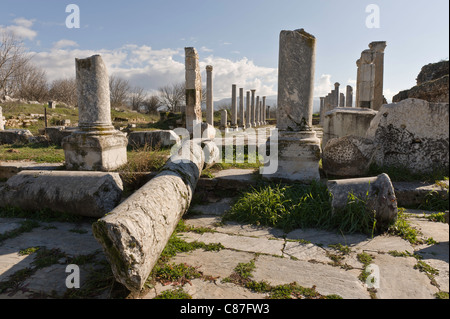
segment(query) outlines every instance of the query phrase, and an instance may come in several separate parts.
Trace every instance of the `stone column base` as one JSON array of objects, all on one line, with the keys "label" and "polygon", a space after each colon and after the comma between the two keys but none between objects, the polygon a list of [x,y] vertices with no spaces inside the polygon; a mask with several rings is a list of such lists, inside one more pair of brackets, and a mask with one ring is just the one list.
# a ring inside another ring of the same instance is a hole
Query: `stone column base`
[{"label": "stone column base", "polygon": [[69,136],[65,137],[62,142],[62,146],[65,154],[66,169],[71,170],[102,171],[111,171],[127,163],[127,149],[128,139],[124,133],[117,131],[109,132],[104,134],[98,133],[76,131]]},{"label": "stone column base", "polygon": [[[263,177],[273,180],[279,180],[298,181],[307,183],[316,180],[320,180],[319,167],[319,163],[321,156],[320,140],[316,136],[316,131],[301,131],[297,132],[279,131],[278,134],[278,164],[277,171],[272,174],[263,174]],[[271,161],[273,161],[273,156],[277,154],[271,154]]]}]

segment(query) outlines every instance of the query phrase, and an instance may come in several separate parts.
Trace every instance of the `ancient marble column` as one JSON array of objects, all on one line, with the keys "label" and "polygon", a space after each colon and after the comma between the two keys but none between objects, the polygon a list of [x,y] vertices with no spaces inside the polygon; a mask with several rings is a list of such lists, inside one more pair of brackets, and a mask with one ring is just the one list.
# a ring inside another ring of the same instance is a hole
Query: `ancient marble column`
[{"label": "ancient marble column", "polygon": [[0,105],[0,131],[3,130],[4,130],[4,124],[2,111],[2,107]]},{"label": "ancient marble column", "polygon": [[256,122],[255,111],[255,91],[257,91],[253,89],[252,91],[251,89],[251,120],[250,118],[252,127],[256,127],[257,126]]},{"label": "ancient marble column", "polygon": [[[316,38],[302,29],[291,31],[281,31],[279,47],[278,82],[278,109],[277,113],[278,143],[278,151],[275,157],[270,156],[265,162],[262,172],[265,178],[308,182],[320,179],[319,170],[319,161],[321,156],[320,141],[317,137],[315,131],[311,129],[312,123],[316,42]],[[272,165],[277,165],[277,172],[267,172]]]},{"label": "ancient marble column", "polygon": [[186,128],[192,135],[194,126],[202,121],[201,104],[201,77],[198,59],[198,54],[195,48],[191,47],[185,47],[185,63],[186,97]]},{"label": "ancient marble column", "polygon": [[250,96],[250,91],[247,91],[246,94],[246,126],[247,128],[251,128],[252,127],[251,118],[251,113]]},{"label": "ancient marble column", "polygon": [[267,125],[267,115],[266,100],[266,96],[263,96],[262,101],[262,111],[263,121],[263,125]]},{"label": "ancient marble column", "polygon": [[243,130],[244,130],[246,126],[245,123],[245,119],[244,100],[244,90],[245,89],[241,88],[239,90],[239,117],[238,126]]},{"label": "ancient marble column", "polygon": [[226,130],[228,127],[228,115],[226,110],[224,109],[223,108],[220,112],[221,116],[221,122],[220,129],[222,130]]},{"label": "ancient marble column", "polygon": [[260,97],[258,96],[256,97],[255,108],[255,120],[256,126],[260,126],[261,125],[260,120]]},{"label": "ancient marble column", "polygon": [[237,98],[236,86],[234,83],[232,86],[232,91],[231,110],[231,127],[234,131],[235,130],[238,128],[238,117]]},{"label": "ancient marble column", "polygon": [[372,108],[374,94],[375,66],[373,62],[373,55],[371,50],[365,50],[361,53],[361,57],[359,60],[359,82],[357,83],[358,97],[358,103],[357,107],[368,108]]},{"label": "ancient marble column", "polygon": [[357,60],[357,65],[358,69],[357,74],[357,78],[356,107],[370,108],[375,110],[379,110],[383,103],[383,86],[384,52],[386,45],[386,41],[380,41],[376,42],[369,43],[369,49],[362,51],[360,59]]},{"label": "ancient marble column", "polygon": [[373,60],[375,65],[374,76],[374,87],[372,109],[378,111],[383,104],[383,88],[384,66],[384,51],[386,47],[386,41],[377,41],[375,42],[371,42],[369,45],[370,50],[373,52]]},{"label": "ancient marble column", "polygon": [[126,163],[127,159],[126,149],[128,142],[126,135],[114,129],[111,119],[109,79],[108,73],[105,65],[100,55],[95,55],[85,59],[75,59],[76,65],[76,76],[78,103],[79,119],[78,130],[73,132],[70,136],[65,137],[62,141],[62,145],[65,155],[66,168],[70,170],[97,170],[108,171],[113,170]]},{"label": "ancient marble column", "polygon": [[291,129],[295,131],[301,130],[306,122],[307,126],[312,126],[312,117],[315,59],[315,38],[301,29],[293,31],[281,31],[280,37],[279,58],[278,93],[277,127],[281,130],[286,130]]},{"label": "ancient marble column", "polygon": [[324,109],[325,97],[320,97],[320,109],[319,113],[320,115],[320,119],[319,124],[322,125],[323,123]]},{"label": "ancient marble column", "polygon": [[263,113],[262,102],[262,98],[259,103],[259,107],[260,113],[259,111],[260,124],[261,126],[264,125],[263,120]]},{"label": "ancient marble column", "polygon": [[345,105],[345,97],[344,93],[340,93],[339,106],[340,107],[344,107]]},{"label": "ancient marble column", "polygon": [[346,91],[346,102],[345,106],[348,107],[353,107],[353,90],[352,86],[348,85],[347,84]]},{"label": "ancient marble column", "polygon": [[333,85],[335,86],[334,95],[334,105],[332,106],[337,107],[339,106],[340,94],[339,89],[340,83],[337,82]]},{"label": "ancient marble column", "polygon": [[214,126],[214,114],[213,93],[213,85],[212,76],[213,66],[207,64],[206,69],[206,78],[207,76],[206,85],[206,122],[211,125]]},{"label": "ancient marble column", "polygon": [[356,88],[355,99],[355,107],[358,108],[360,107],[359,96],[360,91],[359,87],[361,80],[361,59],[359,59],[356,61],[357,71]]}]

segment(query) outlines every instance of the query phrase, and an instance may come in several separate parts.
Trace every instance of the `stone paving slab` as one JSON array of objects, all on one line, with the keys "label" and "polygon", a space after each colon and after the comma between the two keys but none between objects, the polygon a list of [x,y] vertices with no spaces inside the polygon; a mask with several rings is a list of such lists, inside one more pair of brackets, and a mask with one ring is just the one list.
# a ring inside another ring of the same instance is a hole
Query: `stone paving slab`
[{"label": "stone paving slab", "polygon": [[380,286],[377,290],[377,297],[381,299],[432,299],[439,289],[431,284],[429,279],[426,274],[414,268],[414,266],[418,261],[412,257],[394,257],[387,254],[377,254],[372,263],[379,267],[380,277]]},{"label": "stone paving slab", "polygon": [[196,268],[206,276],[211,276],[220,280],[229,277],[233,272],[236,266],[240,263],[248,263],[255,258],[254,253],[243,252],[234,250],[224,249],[223,251],[215,252],[197,250],[187,253],[181,253],[174,257],[170,262],[179,263],[185,263]]},{"label": "stone paving slab", "polygon": [[[297,229],[288,233],[268,227],[258,227],[231,222],[219,223],[227,205],[221,205],[220,209],[213,203],[202,208],[202,215],[191,216],[185,219],[186,225],[208,227],[215,231],[201,234],[190,232],[181,233],[186,241],[198,241],[206,243],[221,243],[225,248],[217,252],[208,252],[201,249],[176,255],[168,262],[185,263],[195,267],[211,280],[203,278],[192,280],[181,288],[195,299],[209,298],[250,299],[266,298],[266,294],[255,293],[237,284],[221,281],[231,275],[238,263],[248,263],[253,260],[255,264],[251,279],[257,281],[266,281],[272,285],[287,284],[294,282],[309,288],[313,286],[323,295],[336,294],[344,298],[366,299],[371,297],[366,285],[358,278],[365,266],[357,260],[357,253],[366,252],[373,256],[372,264],[378,267],[380,275],[380,287],[375,291],[376,298],[404,298],[413,299],[428,298],[433,299],[436,292],[449,290],[449,259],[448,224],[432,222],[418,215],[409,218],[410,223],[419,229],[425,238],[432,237],[438,243],[413,245],[397,236],[382,235],[372,238],[359,234],[343,235],[335,232],[315,229]],[[0,283],[5,281],[13,274],[22,269],[32,267],[37,253],[21,256],[19,250],[31,247],[44,246],[48,249],[57,248],[69,256],[96,254],[99,260],[105,258],[100,246],[93,237],[90,223],[39,222],[40,226],[31,231],[0,242]],[[63,296],[65,292],[66,260],[60,260],[53,265],[37,270],[20,285],[20,289],[13,292],[0,293],[2,299],[46,297],[54,295]],[[393,257],[388,253],[392,250],[403,252],[407,251],[419,254],[423,257],[422,261],[440,272],[431,278],[415,267],[419,260],[411,257]],[[0,234],[17,229],[25,219],[0,218]],[[350,252],[339,255],[343,258],[340,264],[333,264],[331,256],[340,252],[329,245],[338,243],[349,246]],[[158,283],[140,298],[152,298],[166,290],[178,287]],[[93,265],[82,266],[81,278],[83,283]],[[104,295],[97,298],[108,298]]]},{"label": "stone paving slab", "polygon": [[293,260],[285,258],[278,258],[270,256],[260,255],[257,259],[255,263],[256,268],[253,274],[254,281],[260,281],[264,280],[273,285],[287,284],[295,282],[304,287],[309,287],[316,286],[318,292],[323,295],[336,294],[346,299],[349,298],[366,299],[370,298],[369,294],[363,284],[359,281],[355,272],[346,271],[337,267],[299,260]]},{"label": "stone paving slab", "polygon": [[282,251],[284,246],[284,240],[261,238],[257,238],[244,236],[224,234],[219,232],[215,233],[208,233],[210,232],[202,234],[190,233],[182,233],[182,238],[188,242],[196,241],[208,244],[217,243],[221,243],[225,247],[229,249],[234,249],[236,250],[282,256],[283,255]]}]

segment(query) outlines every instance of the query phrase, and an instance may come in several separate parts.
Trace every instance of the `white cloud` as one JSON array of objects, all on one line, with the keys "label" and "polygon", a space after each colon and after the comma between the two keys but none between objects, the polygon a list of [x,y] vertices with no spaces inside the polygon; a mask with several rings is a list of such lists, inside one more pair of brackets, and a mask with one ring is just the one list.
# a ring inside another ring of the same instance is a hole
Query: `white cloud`
[{"label": "white cloud", "polygon": [[[33,52],[33,61],[46,71],[49,81],[75,76],[75,58],[83,58],[97,54],[101,55],[107,66],[109,74],[114,74],[128,80],[132,86],[139,86],[150,92],[156,91],[160,87],[167,84],[185,81],[184,48],[155,50],[148,46],[141,46],[130,44],[111,50],[83,50],[75,47],[76,43],[64,39],[55,43],[51,50],[40,52]],[[215,100],[231,97],[231,85],[236,84],[239,88],[243,87],[245,91],[252,89],[257,89],[257,95],[264,96],[276,95],[278,73],[276,68],[259,67],[246,58],[235,60],[212,56],[204,57],[200,55],[199,65],[201,69],[203,85],[206,86],[206,65],[213,65],[214,95]]]},{"label": "white cloud", "polygon": [[34,62],[45,70],[49,81],[52,81],[57,79],[75,77],[75,58],[85,58],[97,54],[101,55],[108,69],[109,74],[114,74],[129,80],[131,85],[135,86],[139,86],[151,92],[168,83],[184,81],[184,64],[174,60],[173,57],[179,54],[178,50],[167,49],[159,50],[154,50],[146,46],[127,45],[113,50],[102,49],[97,51],[91,50],[84,50],[65,46],[59,48],[55,45],[50,51],[36,52],[32,52]]},{"label": "white cloud", "polygon": [[214,50],[208,48],[204,46],[203,45],[200,49],[201,52],[213,52]]},{"label": "white cloud", "polygon": [[18,37],[25,39],[33,40],[37,35],[37,32],[30,27],[32,27],[35,20],[31,19],[19,18],[17,18],[13,20],[14,24],[5,27],[5,26],[0,25],[0,31],[4,31],[11,32],[17,36]]},{"label": "white cloud", "polygon": [[64,39],[63,39],[54,43],[53,46],[54,49],[60,49],[70,47],[78,47],[78,45],[75,41]]},{"label": "white cloud", "polygon": [[[255,65],[253,61],[249,60],[245,57],[239,60],[234,61],[229,59],[219,57],[209,56],[199,62],[203,75],[206,65],[211,65],[214,67],[213,72],[213,79],[214,83],[213,87],[215,100],[231,97],[231,89],[233,84],[236,84],[238,88],[244,88],[244,92],[252,89],[256,89],[256,95],[263,96],[277,95],[277,90],[278,70],[275,68],[262,67]],[[205,84],[206,78],[202,79]]]},{"label": "white cloud", "polygon": [[393,96],[399,93],[398,91],[394,92],[394,91],[388,88],[384,88],[383,90],[383,94],[389,104],[390,102],[391,104]]},{"label": "white cloud", "polygon": [[16,25],[21,26],[28,28],[30,28],[33,24],[35,20],[33,18],[32,20],[26,19],[22,17],[21,18],[17,18],[12,21],[14,21]]},{"label": "white cloud", "polygon": [[322,74],[316,82],[314,89],[314,96],[317,97],[321,97],[325,96],[329,93],[330,93],[333,88],[334,90],[334,85],[331,80],[331,75],[327,74]]}]

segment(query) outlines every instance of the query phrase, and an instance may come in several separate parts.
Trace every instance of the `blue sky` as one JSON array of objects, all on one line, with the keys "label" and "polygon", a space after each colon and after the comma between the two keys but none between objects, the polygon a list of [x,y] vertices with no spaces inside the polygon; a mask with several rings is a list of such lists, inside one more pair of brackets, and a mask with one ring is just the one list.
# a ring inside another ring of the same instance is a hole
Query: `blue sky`
[{"label": "blue sky", "polygon": [[[163,85],[184,80],[184,47],[193,46],[198,50],[205,83],[204,68],[208,63],[214,65],[214,99],[230,97],[232,83],[247,89],[256,88],[261,95],[274,95],[277,89],[278,44],[280,31],[303,28],[317,37],[316,75],[315,97],[323,96],[331,90],[334,82],[340,82],[342,87],[356,82],[356,61],[371,41],[386,41],[384,89],[388,100],[399,91],[413,86],[417,75],[424,64],[449,58],[449,4],[447,0],[412,1],[400,0],[340,0],[239,0],[155,0],[147,1],[129,0],[125,1],[81,0],[1,0],[0,29],[11,29],[22,37],[27,48],[32,52],[34,61],[46,70],[49,80],[74,76],[74,57],[82,58],[97,53],[102,54],[110,72],[129,79],[131,83],[151,91]],[[80,29],[70,29],[66,27],[66,6],[72,2],[80,8]],[[365,22],[368,14],[365,7],[374,3],[380,8],[380,28],[367,28]]]}]

